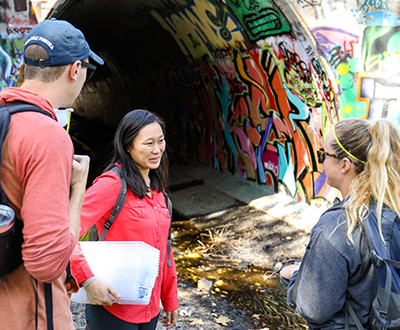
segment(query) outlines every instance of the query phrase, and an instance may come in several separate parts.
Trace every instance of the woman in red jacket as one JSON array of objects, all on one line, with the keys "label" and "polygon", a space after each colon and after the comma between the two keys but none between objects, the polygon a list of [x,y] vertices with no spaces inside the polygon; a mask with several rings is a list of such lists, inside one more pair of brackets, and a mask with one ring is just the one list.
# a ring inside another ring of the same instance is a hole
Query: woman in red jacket
[{"label": "woman in red jacket", "polygon": [[120,193],[121,181],[117,174],[110,169],[116,165],[122,170],[122,177],[127,181],[128,189],[125,204],[109,229],[105,241],[142,241],[160,250],[160,260],[159,273],[155,283],[149,305],[126,305],[114,304],[108,293],[117,299],[121,296],[108,284],[95,278],[78,245],[71,261],[71,270],[81,286],[85,286],[87,296],[91,304],[86,306],[86,316],[88,325],[91,330],[113,329],[126,330],[155,330],[160,311],[159,305],[161,300],[166,314],[161,321],[168,330],[176,324],[178,307],[176,267],[170,250],[172,267],[167,266],[167,242],[170,223],[170,217],[163,192],[166,187],[168,168],[168,161],[165,152],[164,123],[157,115],[145,110],[134,110],[125,115],[118,127],[115,135],[113,156],[104,173],[96,179],[91,187],[86,191],[84,203],[81,214],[81,225],[80,236],[84,235],[95,224],[100,236]]}]

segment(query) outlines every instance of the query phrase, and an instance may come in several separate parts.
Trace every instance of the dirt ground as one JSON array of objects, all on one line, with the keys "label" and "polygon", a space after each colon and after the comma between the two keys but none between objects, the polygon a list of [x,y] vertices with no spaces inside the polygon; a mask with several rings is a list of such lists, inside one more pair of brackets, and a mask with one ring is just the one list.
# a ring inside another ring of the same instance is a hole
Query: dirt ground
[{"label": "dirt ground", "polygon": [[[191,237],[183,237],[193,251],[199,254],[206,262],[223,261],[223,265],[229,265],[230,269],[246,272],[251,272],[252,268],[262,269],[265,279],[278,279],[277,270],[284,265],[301,259],[309,238],[308,234],[278,219],[272,218],[265,213],[248,206],[239,206],[211,216],[191,219],[185,222],[186,228],[191,226],[199,230]],[[187,276],[179,274],[178,292],[180,305],[179,310],[178,324],[174,329],[188,330],[223,329],[242,330],[253,329],[262,330],[306,328],[305,322],[285,305],[285,289],[282,285],[274,286],[272,291],[268,289],[260,290],[256,288],[253,293],[249,293],[248,304],[239,304],[240,299],[233,299],[234,293],[227,295],[216,294],[214,285],[209,291],[202,291],[197,288],[197,284]],[[182,234],[182,223],[175,223],[173,228],[174,234],[174,254],[178,265],[180,256],[186,254],[187,247],[182,247],[179,241]],[[73,303],[71,309],[73,313],[76,329],[84,329],[84,315],[83,306]],[[157,329],[160,330],[164,328],[159,321]],[[258,301],[258,307],[252,304]]]}]

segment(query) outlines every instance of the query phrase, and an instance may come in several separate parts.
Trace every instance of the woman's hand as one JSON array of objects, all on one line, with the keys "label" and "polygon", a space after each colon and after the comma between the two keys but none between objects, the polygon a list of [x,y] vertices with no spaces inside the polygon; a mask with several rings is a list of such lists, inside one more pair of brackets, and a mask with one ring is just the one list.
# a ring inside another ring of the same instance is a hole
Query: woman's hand
[{"label": "woman's hand", "polygon": [[293,264],[288,266],[283,267],[279,274],[280,276],[286,279],[290,280],[294,272],[298,270],[300,266],[300,263],[297,262]]},{"label": "woman's hand", "polygon": [[[117,299],[121,298],[121,295],[117,292],[107,283],[98,279],[96,279],[86,287],[86,294],[91,305],[97,305],[110,306],[113,304],[113,300],[109,297],[109,293],[110,294]],[[90,278],[81,283],[84,285],[92,279]]]},{"label": "woman's hand", "polygon": [[176,309],[175,311],[167,312],[166,311],[166,315],[162,317],[161,324],[162,322],[165,328],[166,326],[166,329],[170,329],[174,326],[176,325],[177,321],[178,312]]}]

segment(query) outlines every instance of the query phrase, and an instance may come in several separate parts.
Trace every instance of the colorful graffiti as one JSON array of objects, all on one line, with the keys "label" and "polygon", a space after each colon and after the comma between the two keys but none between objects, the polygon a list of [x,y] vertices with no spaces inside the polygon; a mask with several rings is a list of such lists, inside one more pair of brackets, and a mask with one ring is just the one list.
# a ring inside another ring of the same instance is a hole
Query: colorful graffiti
[{"label": "colorful graffiti", "polygon": [[227,0],[227,4],[229,7],[235,14],[239,21],[242,25],[251,41],[257,41],[273,35],[286,34],[291,31],[290,26],[282,12],[276,5],[275,3],[267,0]]},{"label": "colorful graffiti", "polygon": [[398,110],[400,105],[398,95],[400,84],[400,48],[399,44],[400,32],[399,7],[400,1],[382,1],[364,0],[358,8],[355,2],[348,5],[353,5],[354,20],[359,24],[359,28],[350,32],[332,27],[318,26],[311,29],[317,42],[320,55],[324,57],[335,76],[338,88],[337,92],[340,108],[340,118],[366,118],[370,120],[385,118],[391,121],[400,129],[400,114]]},{"label": "colorful graffiti", "polygon": [[3,20],[0,24],[0,90],[6,87],[15,86],[22,66],[24,43],[29,32],[37,23],[37,22],[34,12],[30,3],[28,9],[27,1],[15,1],[14,6],[7,6],[3,7]]},{"label": "colorful graffiti", "polygon": [[[311,202],[321,197],[331,199],[331,193],[326,184],[321,165],[316,162],[316,151],[323,143],[323,136],[337,117],[336,99],[332,84],[317,53],[302,26],[291,24],[282,13],[282,4],[269,1],[227,1],[228,7],[218,2],[195,0],[187,6],[171,12],[151,12],[152,16],[172,35],[182,51],[190,61],[168,70],[167,83],[172,95],[178,95],[176,115],[184,119],[185,124],[175,128],[188,143],[182,143],[190,154],[215,169],[228,172],[259,184],[268,186],[276,191],[283,191],[300,200]],[[261,25],[259,29],[253,29],[251,17],[260,21],[269,19],[270,24]],[[259,47],[248,47],[247,40],[259,42]],[[193,42],[193,36],[197,36],[197,42]],[[260,16],[251,16],[256,11]],[[242,26],[235,19],[235,15]]]}]

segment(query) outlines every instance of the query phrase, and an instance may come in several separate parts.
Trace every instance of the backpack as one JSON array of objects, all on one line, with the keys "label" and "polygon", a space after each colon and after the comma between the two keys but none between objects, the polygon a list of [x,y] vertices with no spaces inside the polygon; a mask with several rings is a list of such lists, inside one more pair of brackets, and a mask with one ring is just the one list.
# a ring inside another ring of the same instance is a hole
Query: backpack
[{"label": "backpack", "polygon": [[[22,256],[22,249],[23,237],[22,232],[23,226],[23,222],[15,218],[12,227],[0,235],[0,279],[17,268],[23,263]],[[10,123],[11,115],[15,113],[31,111],[40,113],[53,119],[51,114],[40,108],[29,103],[19,101],[7,105],[0,108],[0,163],[1,165],[2,153],[2,148],[8,129]],[[45,304],[46,308],[47,326],[47,330],[53,330],[52,289],[51,283],[44,283]],[[9,207],[9,203],[0,183],[0,204]],[[38,304],[39,300],[37,290],[36,292],[35,330],[38,326]],[[70,265],[68,262],[67,271],[67,284],[71,281]],[[39,282],[35,279],[36,288]]]},{"label": "backpack", "polygon": [[[376,271],[375,283],[376,287],[376,295],[371,306],[370,321],[370,325],[372,330],[400,329],[400,221],[395,212],[391,210],[386,210],[382,215],[382,237],[377,224],[376,212],[369,212],[364,222],[363,227],[365,231],[371,259]],[[357,326],[358,330],[364,329],[363,328],[348,301],[346,301],[347,314],[350,314]],[[346,329],[348,329],[348,320],[346,317]]]},{"label": "backpack", "polygon": [[[89,230],[89,232],[82,236],[81,240],[100,241],[104,241],[110,227],[122,208],[125,202],[127,191],[127,184],[125,180],[122,176],[121,169],[117,166],[115,166],[110,170],[116,173],[119,177],[121,181],[121,187],[119,195],[117,200],[109,217],[105,223],[104,228],[99,239],[97,229],[95,225]],[[172,216],[172,203],[169,197],[165,191],[164,193],[165,199],[170,215],[170,224],[167,245],[167,261],[168,267],[173,266],[170,260],[171,242],[172,244],[171,238]]]},{"label": "backpack", "polygon": [[[369,323],[372,330],[396,330],[400,329],[400,221],[395,212],[386,208],[385,212],[382,213],[382,234],[384,241],[382,240],[377,223],[376,212],[370,212],[376,209],[376,205],[371,205],[370,211],[363,224],[363,228],[369,250],[371,260],[375,269],[374,285],[376,286],[375,295],[370,311]],[[355,323],[358,330],[364,330],[362,325],[349,302],[351,297],[348,293],[346,301],[345,330],[349,330],[349,314]],[[293,308],[296,299],[298,287],[300,281],[303,262],[302,262],[294,283],[289,305]],[[336,204],[329,210],[336,209],[344,209],[343,204]],[[309,250],[307,249],[303,259],[305,260]]]},{"label": "backpack", "polygon": [[[22,264],[22,253],[21,253],[23,238],[22,236],[23,222],[16,219],[15,218],[12,227],[0,235],[0,278],[1,278],[17,268]],[[15,102],[6,106],[5,106],[0,109],[0,163],[1,165],[2,150],[2,146],[8,131],[11,115],[18,112],[32,111],[39,112],[52,118],[52,116],[47,112],[31,104],[23,102]],[[0,204],[3,205],[10,206],[0,183]]]}]

